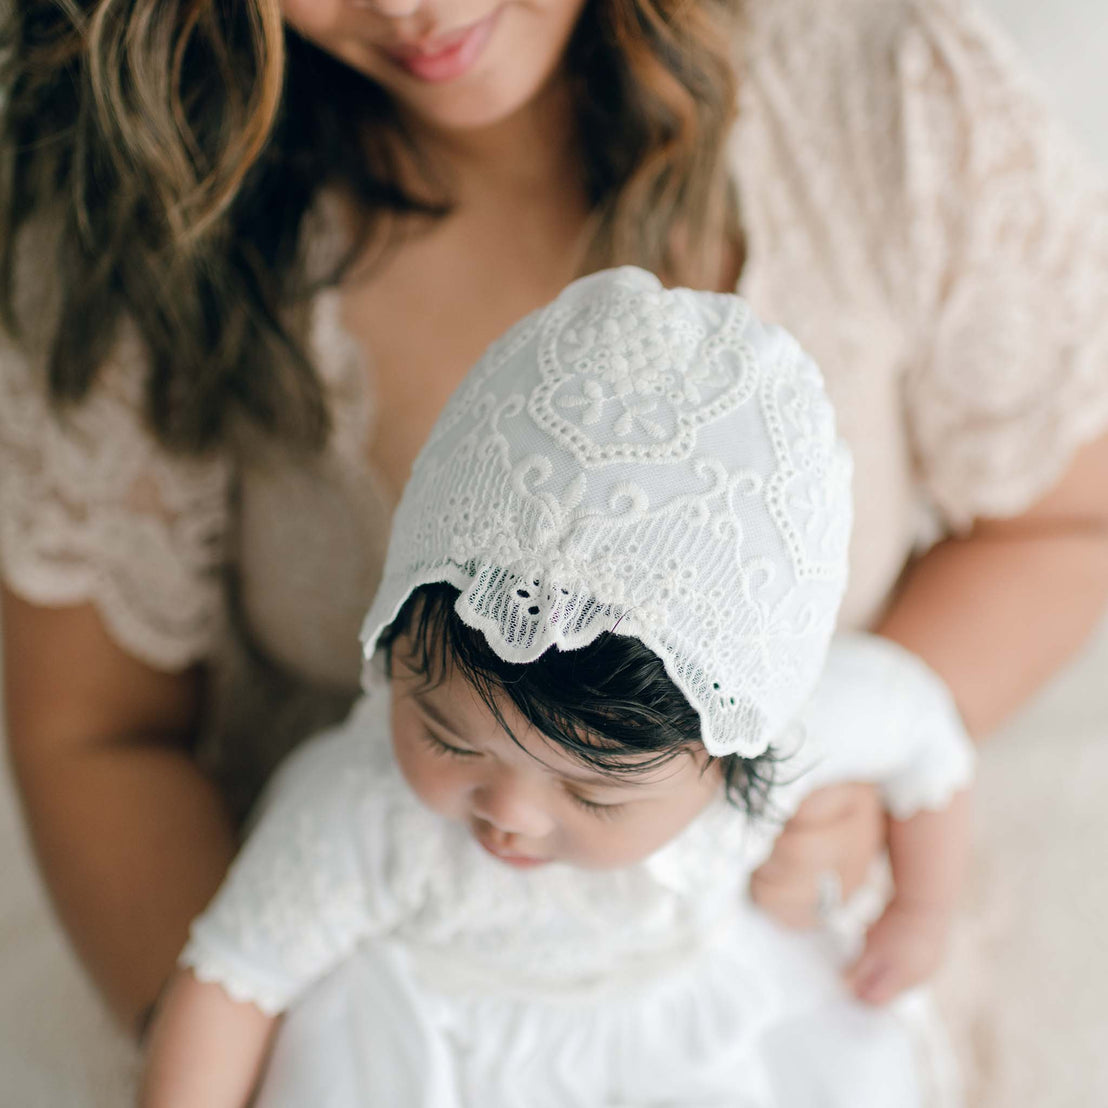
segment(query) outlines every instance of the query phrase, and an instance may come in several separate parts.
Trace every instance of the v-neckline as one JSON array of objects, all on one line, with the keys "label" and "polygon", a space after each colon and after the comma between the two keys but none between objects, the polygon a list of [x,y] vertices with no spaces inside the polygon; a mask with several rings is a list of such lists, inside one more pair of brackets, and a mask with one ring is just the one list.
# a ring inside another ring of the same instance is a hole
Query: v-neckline
[{"label": "v-neckline", "polygon": [[[328,449],[348,464],[363,472],[384,494],[391,506],[395,506],[401,490],[394,490],[371,460],[370,450],[379,415],[375,401],[377,392],[372,349],[356,337],[343,320],[343,286],[336,285],[321,289],[311,303],[309,345],[313,363],[327,392],[332,428]],[[321,243],[317,248],[317,257],[327,256],[342,240],[334,198],[322,194],[314,206]],[[751,289],[755,287],[760,251],[748,225],[743,224],[742,261],[733,293],[749,301]],[[737,192],[741,192],[737,166],[732,165],[732,181]]]}]

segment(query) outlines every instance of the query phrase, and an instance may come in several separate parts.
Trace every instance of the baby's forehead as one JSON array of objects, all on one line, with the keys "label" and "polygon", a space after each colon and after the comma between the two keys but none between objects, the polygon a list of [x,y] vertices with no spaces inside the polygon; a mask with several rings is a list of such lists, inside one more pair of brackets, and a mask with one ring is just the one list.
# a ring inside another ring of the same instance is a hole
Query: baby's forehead
[{"label": "baby's forehead", "polygon": [[654,754],[628,753],[612,749],[600,736],[587,736],[586,740],[595,738],[597,755],[604,760],[602,764],[590,762],[586,757],[573,755],[561,748],[554,739],[541,735],[542,750],[537,751],[527,748],[527,752],[553,774],[567,781],[599,787],[639,788],[666,783],[681,773],[682,763],[696,752],[689,748],[673,749]]},{"label": "baby's forehead", "polygon": [[423,714],[439,728],[491,754],[527,763],[565,781],[597,788],[644,788],[664,785],[682,773],[683,766],[697,751],[687,747],[650,751],[628,751],[598,732],[581,729],[575,732],[578,741],[572,749],[528,720],[505,694],[498,696],[495,708],[456,670],[433,682],[414,674],[409,693]]},{"label": "baby's forehead", "polygon": [[[633,792],[662,792],[682,781],[697,761],[695,750],[687,747],[646,754],[624,752],[614,748],[599,735],[582,736],[586,743],[594,739],[597,761],[562,748],[558,741],[533,729],[529,735],[521,738],[502,729],[505,738],[552,777],[571,784],[592,789]],[[701,749],[702,759],[707,760],[707,754]]]}]

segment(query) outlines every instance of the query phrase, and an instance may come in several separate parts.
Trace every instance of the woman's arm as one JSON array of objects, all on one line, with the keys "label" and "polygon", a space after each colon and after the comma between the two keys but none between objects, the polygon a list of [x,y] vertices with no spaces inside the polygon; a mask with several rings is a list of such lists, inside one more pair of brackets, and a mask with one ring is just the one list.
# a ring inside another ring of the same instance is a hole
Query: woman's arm
[{"label": "woman's arm", "polygon": [[220,986],[201,982],[190,971],[176,974],[160,1006],[151,1034],[147,1064],[139,1100],[140,1108],[243,1108],[248,1102],[260,1075],[276,1020],[252,1004],[233,1001]]},{"label": "woman's arm", "polygon": [[197,671],[175,676],[155,671],[126,654],[110,639],[92,606],[52,609],[34,606],[0,587],[7,728],[11,758],[36,854],[61,919],[86,966],[118,1016],[132,1026],[160,991],[185,940],[189,921],[202,909],[219,885],[234,850],[233,830],[218,795],[190,758],[188,746],[198,712],[202,678]]},{"label": "woman's arm", "polygon": [[1023,515],[1005,520],[980,521],[965,538],[949,539],[933,548],[911,568],[897,597],[876,630],[922,657],[948,684],[970,733],[981,739],[993,731],[1072,656],[1103,617],[1108,603],[1108,439],[1106,435],[1082,449],[1059,485]]}]

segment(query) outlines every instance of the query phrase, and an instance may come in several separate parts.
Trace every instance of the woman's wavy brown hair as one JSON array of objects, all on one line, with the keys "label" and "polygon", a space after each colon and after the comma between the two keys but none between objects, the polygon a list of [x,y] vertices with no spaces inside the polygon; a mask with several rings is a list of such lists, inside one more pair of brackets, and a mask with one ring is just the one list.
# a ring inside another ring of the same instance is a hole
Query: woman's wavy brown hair
[{"label": "woman's wavy brown hair", "polygon": [[[150,355],[146,418],[168,448],[196,453],[219,445],[241,418],[291,443],[317,448],[329,427],[320,382],[293,334],[295,309],[309,291],[300,248],[302,221],[321,187],[338,186],[357,199],[365,216],[353,257],[388,215],[439,217],[449,203],[400,188],[397,155],[412,145],[389,98],[379,87],[283,27],[279,0],[27,0],[5,7],[0,35],[0,267],[0,311],[10,335],[20,336],[14,301],[17,232],[39,218],[60,230],[56,257],[37,260],[55,275],[61,307],[47,355],[47,386],[56,406],[78,403],[89,392],[125,318],[134,324]],[[586,268],[631,262],[692,285],[709,281],[689,259],[718,257],[718,235],[733,228],[724,150],[738,91],[732,60],[739,0],[588,0],[566,56],[596,229]]]}]

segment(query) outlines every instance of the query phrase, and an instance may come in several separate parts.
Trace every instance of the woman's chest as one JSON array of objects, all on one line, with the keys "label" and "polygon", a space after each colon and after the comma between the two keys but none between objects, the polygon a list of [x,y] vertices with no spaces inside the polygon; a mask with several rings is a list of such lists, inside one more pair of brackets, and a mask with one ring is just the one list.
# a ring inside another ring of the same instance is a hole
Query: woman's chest
[{"label": "woman's chest", "polygon": [[555,296],[564,284],[560,276],[547,279],[538,274],[492,273],[476,265],[470,272],[450,281],[434,272],[425,279],[399,282],[386,289],[350,289],[344,296],[343,323],[362,348],[372,352],[373,423],[364,450],[364,461],[380,475],[394,500],[398,498],[414,461],[442,408],[488,345],[514,323]]},{"label": "woman's chest", "polygon": [[323,684],[355,687],[359,665],[357,630],[381,573],[392,512],[413,462],[443,406],[487,346],[518,319],[552,299],[573,277],[577,257],[565,249],[572,226],[545,228],[490,224],[463,224],[405,245],[380,266],[320,295],[313,308],[307,349],[325,384],[333,420],[332,438],[323,455],[312,459],[286,457],[274,450],[252,459],[241,470],[237,562],[241,616],[248,637],[287,669]]}]

